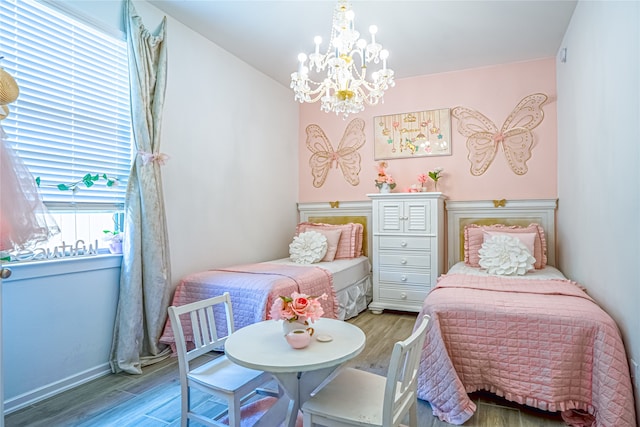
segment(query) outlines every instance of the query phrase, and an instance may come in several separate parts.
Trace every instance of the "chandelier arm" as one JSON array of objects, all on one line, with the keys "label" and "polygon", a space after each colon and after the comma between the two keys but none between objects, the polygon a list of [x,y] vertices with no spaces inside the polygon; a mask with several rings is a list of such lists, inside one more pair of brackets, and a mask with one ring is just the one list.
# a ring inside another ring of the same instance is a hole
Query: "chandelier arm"
[{"label": "chandelier arm", "polygon": [[319,101],[322,97],[323,96],[323,92],[321,91],[319,91],[316,95],[315,97],[312,97],[310,102],[315,102]]},{"label": "chandelier arm", "polygon": [[[309,85],[313,85],[316,87],[307,93],[314,94],[321,92],[326,91],[327,87],[324,82],[316,82],[311,80],[307,80],[307,84]],[[337,90],[337,89],[334,84],[329,84],[329,89]]]},{"label": "chandelier arm", "polygon": [[383,98],[383,94],[379,96],[376,96],[372,101],[372,97],[370,93],[368,94],[363,91],[361,87],[358,87],[356,90],[360,95],[364,101],[367,105],[372,106],[377,105],[379,101]]},{"label": "chandelier arm", "polygon": [[[302,91],[296,91],[296,93],[300,92],[311,99],[305,102],[317,102],[326,93],[327,89],[337,91],[337,89],[334,84],[325,85],[324,82],[316,82],[307,78],[306,80],[307,86],[310,90]],[[315,87],[312,90],[311,87]]]}]

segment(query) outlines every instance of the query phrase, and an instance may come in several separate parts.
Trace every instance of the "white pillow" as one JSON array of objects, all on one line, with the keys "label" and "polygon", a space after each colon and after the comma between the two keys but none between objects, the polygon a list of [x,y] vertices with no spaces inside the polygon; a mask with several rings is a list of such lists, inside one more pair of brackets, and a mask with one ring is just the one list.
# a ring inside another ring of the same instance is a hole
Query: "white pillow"
[{"label": "white pillow", "polygon": [[309,264],[319,262],[326,254],[328,246],[326,237],[321,233],[314,231],[307,231],[295,236],[292,242],[289,246],[290,257],[293,262],[301,264]]},{"label": "white pillow", "polygon": [[534,268],[535,259],[523,243],[518,238],[504,234],[492,236],[485,241],[478,252],[480,257],[479,263],[480,267],[486,269],[488,274],[501,275],[524,275],[528,271]]},{"label": "white pillow", "polygon": [[483,242],[489,239],[494,236],[502,234],[511,236],[516,238],[520,240],[525,246],[531,255],[535,257],[534,247],[537,234],[533,232],[529,233],[518,232],[514,233],[505,232],[499,231],[483,231]]}]

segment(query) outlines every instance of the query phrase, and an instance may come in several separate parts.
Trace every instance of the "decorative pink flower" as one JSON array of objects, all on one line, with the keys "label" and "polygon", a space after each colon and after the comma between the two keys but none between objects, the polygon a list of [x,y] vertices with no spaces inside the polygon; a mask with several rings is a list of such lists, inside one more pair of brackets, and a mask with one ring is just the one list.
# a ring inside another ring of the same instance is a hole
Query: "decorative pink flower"
[{"label": "decorative pink flower", "polygon": [[300,316],[304,316],[311,302],[306,295],[294,292],[291,297],[293,301],[289,304],[291,309],[296,315]]},{"label": "decorative pink flower", "polygon": [[310,304],[307,309],[304,316],[312,322],[317,321],[324,313],[323,308],[319,300],[320,299],[326,300],[328,297],[326,293],[315,299],[310,299]]},{"label": "decorative pink flower", "polygon": [[422,184],[426,183],[428,179],[428,178],[427,174],[422,173],[418,175],[418,182],[420,182]]},{"label": "decorative pink flower", "polygon": [[270,318],[274,319],[295,320],[296,315],[291,309],[290,305],[285,302],[285,297],[280,297],[275,300],[271,308],[269,316]]},{"label": "decorative pink flower", "polygon": [[309,320],[313,323],[325,314],[319,299],[325,300],[329,297],[325,293],[320,296],[308,296],[304,294],[293,292],[290,297],[281,296],[273,302],[269,315],[270,318],[276,320],[286,320],[290,322],[297,321],[305,321]]}]

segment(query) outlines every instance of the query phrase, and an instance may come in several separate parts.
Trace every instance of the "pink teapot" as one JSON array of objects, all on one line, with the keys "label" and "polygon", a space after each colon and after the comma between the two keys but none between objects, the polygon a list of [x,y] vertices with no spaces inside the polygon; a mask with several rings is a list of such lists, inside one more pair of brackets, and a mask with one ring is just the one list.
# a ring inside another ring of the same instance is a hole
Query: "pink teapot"
[{"label": "pink teapot", "polygon": [[311,336],[313,333],[313,328],[308,328],[306,329],[300,328],[298,329],[294,329],[285,335],[285,338],[291,347],[295,349],[299,349],[304,348],[308,346],[311,340]]}]

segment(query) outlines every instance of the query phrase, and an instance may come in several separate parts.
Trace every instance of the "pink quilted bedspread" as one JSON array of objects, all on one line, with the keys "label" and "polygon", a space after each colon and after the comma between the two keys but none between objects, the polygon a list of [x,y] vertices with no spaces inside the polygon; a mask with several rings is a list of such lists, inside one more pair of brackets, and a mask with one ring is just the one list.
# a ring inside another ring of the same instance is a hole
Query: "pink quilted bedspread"
[{"label": "pink quilted bedspread", "polygon": [[594,301],[573,282],[566,280],[530,280],[453,274],[441,276],[437,285],[426,298],[418,320],[426,313],[431,317],[420,367],[418,397],[430,402],[434,414],[444,421],[454,424],[462,424],[472,416],[476,407],[466,394],[478,390],[487,390],[512,401],[550,411],[562,411],[565,421],[576,426],[636,427],[636,415],[626,354],[617,325]]},{"label": "pink quilted bedspread", "polygon": [[[331,272],[318,267],[289,265],[270,263],[259,263],[205,271],[187,275],[179,284],[174,294],[172,305],[178,306],[220,295],[228,291],[231,297],[235,330],[250,324],[266,320],[273,301],[281,295],[290,295],[293,291],[313,295],[327,294],[329,298],[321,301],[324,311],[324,317],[337,318],[337,305]],[[174,346],[175,340],[170,321],[168,317],[160,342]],[[191,323],[184,322],[183,327],[186,341],[192,341]],[[219,332],[226,333],[226,324],[220,327],[221,322],[216,319],[219,328],[225,329]]]}]

